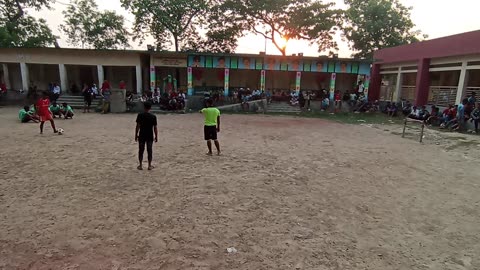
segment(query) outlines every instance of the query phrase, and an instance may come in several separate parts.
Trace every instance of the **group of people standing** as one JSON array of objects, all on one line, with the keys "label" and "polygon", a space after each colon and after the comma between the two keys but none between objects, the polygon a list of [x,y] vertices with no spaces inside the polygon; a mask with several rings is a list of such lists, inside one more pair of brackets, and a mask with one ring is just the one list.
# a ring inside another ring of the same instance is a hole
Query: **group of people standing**
[{"label": "group of people standing", "polygon": [[[100,91],[99,91],[95,83],[90,85],[84,84],[82,91],[82,94],[84,98],[84,113],[90,112],[92,101],[99,96],[102,97],[103,102],[102,107],[102,113],[108,113],[110,106],[111,87],[109,82],[106,79],[102,84]],[[120,83],[121,90],[126,88],[125,84],[122,80]]]}]

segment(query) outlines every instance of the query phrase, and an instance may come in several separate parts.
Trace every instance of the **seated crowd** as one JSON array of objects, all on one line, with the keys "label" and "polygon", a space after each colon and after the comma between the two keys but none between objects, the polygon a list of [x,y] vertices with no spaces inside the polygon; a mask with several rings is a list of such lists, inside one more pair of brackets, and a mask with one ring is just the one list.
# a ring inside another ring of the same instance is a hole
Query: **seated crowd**
[{"label": "seated crowd", "polygon": [[[158,88],[153,91],[145,91],[143,95],[138,99],[142,102],[146,102],[148,101],[154,104],[158,104],[161,110],[172,111],[183,110],[185,106],[186,95],[181,91],[178,92],[172,91],[169,93],[163,93],[161,94]],[[135,100],[133,93],[127,93],[127,105],[132,104]]]},{"label": "seated crowd", "polygon": [[450,105],[442,111],[441,111],[439,106],[432,105],[429,111],[426,106],[417,107],[413,105],[407,100],[400,108],[396,103],[388,102],[383,110],[384,113],[392,117],[396,116],[400,110],[403,115],[408,118],[423,121],[428,125],[433,126],[438,126],[442,129],[446,129],[458,131],[466,131],[466,125],[469,121],[474,124],[475,134],[479,132],[478,126],[480,118],[480,103],[477,104],[476,99],[476,93],[472,92],[468,98],[463,99],[461,103],[457,105]]}]

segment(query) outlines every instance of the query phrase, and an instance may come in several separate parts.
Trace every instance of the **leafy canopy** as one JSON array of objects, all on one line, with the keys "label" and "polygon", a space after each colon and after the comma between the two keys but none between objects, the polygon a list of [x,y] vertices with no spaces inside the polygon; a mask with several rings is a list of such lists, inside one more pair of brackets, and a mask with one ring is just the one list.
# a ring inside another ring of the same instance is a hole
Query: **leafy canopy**
[{"label": "leafy canopy", "polygon": [[[413,30],[415,26],[411,19],[411,8],[404,6],[397,0],[344,0],[350,6],[346,11],[346,24],[344,28],[345,36],[350,42],[352,50],[357,51],[356,55],[360,57],[372,58],[374,51],[384,48],[397,46],[419,41],[422,32]],[[427,38],[424,34],[423,38]]]},{"label": "leafy canopy", "polygon": [[336,49],[336,44],[332,38],[335,33],[336,27],[340,22],[342,11],[334,8],[334,3],[324,3],[319,0],[224,0],[220,7],[223,12],[225,19],[236,27],[234,33],[241,33],[238,30],[260,34],[271,41],[284,56],[286,53],[286,45],[282,46],[281,42],[289,39],[306,40],[311,44],[315,44],[319,46],[319,51],[323,51],[327,49]]},{"label": "leafy canopy", "polygon": [[64,16],[64,24],[60,25],[60,29],[67,37],[67,41],[72,45],[84,48],[105,49],[116,49],[128,47],[128,38],[129,34],[124,25],[124,17],[112,11],[98,11],[98,6],[94,0],[73,0],[66,10],[62,12]]},{"label": "leafy canopy", "polygon": [[51,0],[0,0],[0,47],[44,47],[53,45],[56,39],[47,25],[45,19],[36,19],[28,14],[25,10],[29,8],[39,10],[42,8],[50,8]]}]

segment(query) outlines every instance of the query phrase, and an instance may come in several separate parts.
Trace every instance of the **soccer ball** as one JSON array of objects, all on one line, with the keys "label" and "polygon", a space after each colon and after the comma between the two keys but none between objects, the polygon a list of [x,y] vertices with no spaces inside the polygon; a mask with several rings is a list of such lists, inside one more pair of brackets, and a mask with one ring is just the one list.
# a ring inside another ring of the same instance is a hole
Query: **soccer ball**
[{"label": "soccer ball", "polygon": [[60,128],[57,129],[58,135],[63,135],[64,131],[65,133],[64,129]]}]

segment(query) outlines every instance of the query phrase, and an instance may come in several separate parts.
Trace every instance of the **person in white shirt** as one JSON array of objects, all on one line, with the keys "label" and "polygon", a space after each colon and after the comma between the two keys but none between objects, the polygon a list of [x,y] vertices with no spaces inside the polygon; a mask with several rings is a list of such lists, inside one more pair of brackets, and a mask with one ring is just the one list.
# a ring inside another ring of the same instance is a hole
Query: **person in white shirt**
[{"label": "person in white shirt", "polygon": [[364,89],[365,89],[364,85],[362,81],[359,81],[358,92],[360,94],[364,93]]},{"label": "person in white shirt", "polygon": [[98,89],[96,85],[97,84],[93,84],[93,87],[92,85],[91,89],[94,95],[94,99],[97,95],[98,97],[99,92],[98,94]]},{"label": "person in white shirt", "polygon": [[61,93],[61,89],[59,85],[56,83],[55,82],[53,89],[53,101],[56,101],[59,97]]}]

